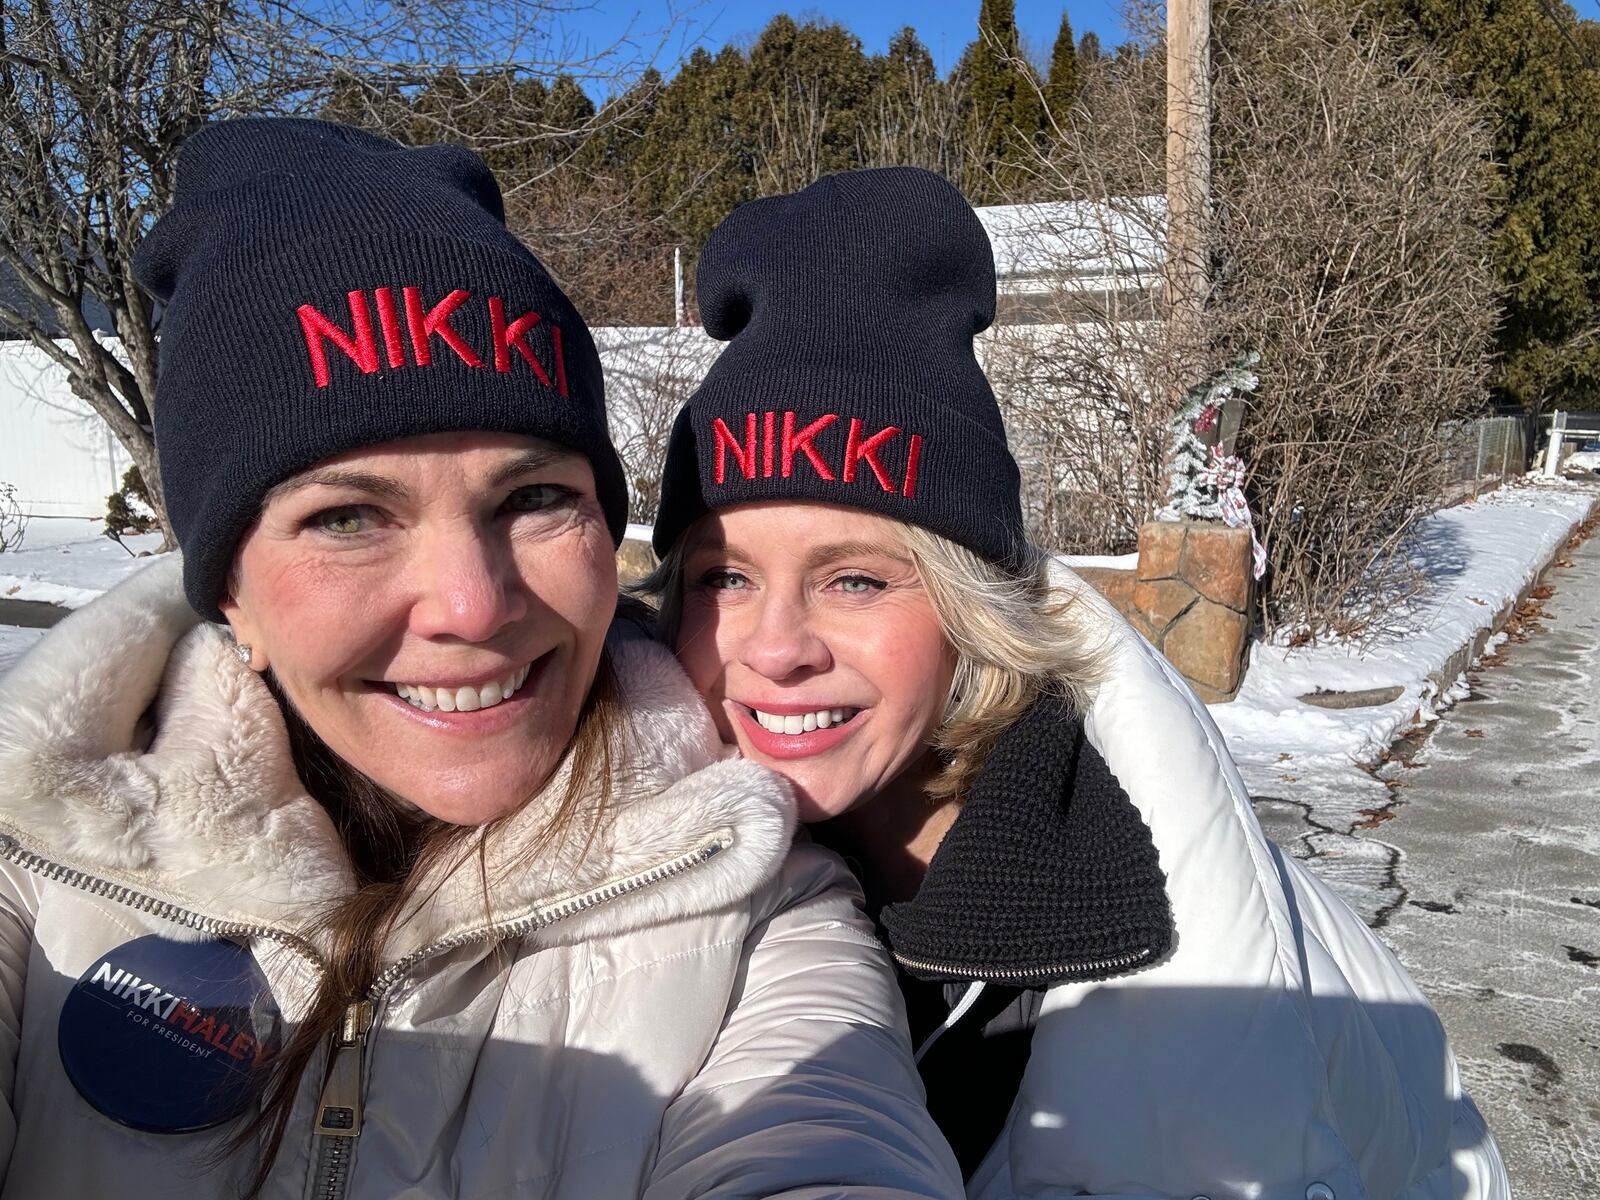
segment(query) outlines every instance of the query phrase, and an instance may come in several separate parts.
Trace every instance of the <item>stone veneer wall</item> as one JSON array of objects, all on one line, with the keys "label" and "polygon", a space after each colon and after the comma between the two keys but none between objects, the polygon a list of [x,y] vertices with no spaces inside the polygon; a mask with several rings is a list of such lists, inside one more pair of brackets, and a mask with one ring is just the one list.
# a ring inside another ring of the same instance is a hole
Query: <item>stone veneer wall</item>
[{"label": "stone veneer wall", "polygon": [[[1139,530],[1137,570],[1081,568],[1076,573],[1099,591],[1186,677],[1202,700],[1212,703],[1233,699],[1242,680],[1251,625],[1250,611],[1253,589],[1249,532],[1207,522],[1148,522]],[[647,545],[629,541],[618,552],[619,573],[625,583],[638,580],[656,563]]]},{"label": "stone veneer wall", "polygon": [[1086,568],[1077,572],[1109,600],[1184,675],[1204,702],[1214,703],[1232,699],[1242,681],[1252,621],[1250,614],[1253,589],[1249,532],[1206,522],[1147,522],[1139,532],[1137,570],[1131,571]]}]

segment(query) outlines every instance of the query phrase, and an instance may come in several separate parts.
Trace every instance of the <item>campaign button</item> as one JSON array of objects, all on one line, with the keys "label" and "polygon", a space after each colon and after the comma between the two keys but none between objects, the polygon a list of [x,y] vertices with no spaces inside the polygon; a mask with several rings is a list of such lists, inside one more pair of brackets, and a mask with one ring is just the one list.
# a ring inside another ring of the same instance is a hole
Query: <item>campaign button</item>
[{"label": "campaign button", "polygon": [[67,996],[58,1023],[59,1054],[67,1076],[86,1101],[110,1119],[148,1133],[184,1133],[218,1125],[240,1114],[254,1098],[253,1073],[278,1052],[282,1020],[264,976],[247,947],[221,940],[188,944],[150,934],[114,948],[88,968]]}]

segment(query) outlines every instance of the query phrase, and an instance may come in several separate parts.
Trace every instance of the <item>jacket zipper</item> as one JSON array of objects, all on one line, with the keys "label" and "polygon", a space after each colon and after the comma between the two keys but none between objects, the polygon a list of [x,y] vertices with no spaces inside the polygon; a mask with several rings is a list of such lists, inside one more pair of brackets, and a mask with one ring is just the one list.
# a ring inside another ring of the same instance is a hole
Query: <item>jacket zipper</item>
[{"label": "jacket zipper", "polygon": [[348,1187],[354,1146],[362,1125],[361,1095],[365,1053],[376,1007],[394,984],[425,959],[480,941],[515,939],[704,864],[731,846],[731,834],[721,834],[692,851],[594,890],[555,903],[523,917],[454,935],[399,959],[377,977],[366,997],[347,1008],[327,1082],[318,1105],[317,1134],[319,1143],[313,1200],[343,1200]]},{"label": "jacket zipper", "polygon": [[[343,1200],[348,1188],[354,1145],[362,1127],[362,1092],[365,1052],[379,1002],[390,987],[423,960],[478,941],[515,939],[709,862],[732,845],[731,833],[723,833],[681,855],[640,872],[539,909],[525,917],[457,934],[407,955],[379,974],[367,996],[348,1006],[333,1051],[328,1078],[318,1102],[315,1127],[318,1144],[313,1200]],[[303,955],[321,972],[327,964],[309,942],[269,926],[218,921],[122,885],[59,864],[23,849],[15,838],[0,833],[0,857],[46,879],[218,937],[255,937],[273,940]]]},{"label": "jacket zipper", "polygon": [[219,921],[131,888],[61,865],[23,848],[14,837],[0,833],[0,857],[41,877],[159,918],[219,937],[248,937],[275,941],[302,956],[321,973],[327,966],[318,951],[307,941],[280,929],[259,924]]},{"label": "jacket zipper", "polygon": [[1105,959],[1084,961],[1039,969],[986,969],[935,963],[909,958],[891,950],[896,961],[909,970],[940,974],[948,977],[1003,984],[1015,983],[1045,975],[1067,977],[1102,973],[1108,971],[1120,972],[1137,965],[1150,957],[1153,951],[1147,947]]}]

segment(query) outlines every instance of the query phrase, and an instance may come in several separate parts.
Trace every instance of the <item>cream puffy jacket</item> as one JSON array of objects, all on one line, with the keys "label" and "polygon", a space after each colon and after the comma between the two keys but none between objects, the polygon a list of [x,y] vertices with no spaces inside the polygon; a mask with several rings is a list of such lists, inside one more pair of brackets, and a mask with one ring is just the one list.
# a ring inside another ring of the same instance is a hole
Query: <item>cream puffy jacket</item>
[{"label": "cream puffy jacket", "polygon": [[1087,619],[1105,640],[1109,667],[1084,716],[1085,730],[1148,825],[1161,863],[1175,929],[1175,947],[1157,964],[1109,980],[1052,986],[1043,999],[1027,1068],[1005,1130],[968,1185],[972,1200],[1056,1200],[1067,1197],[1239,1200],[1510,1200],[1510,1185],[1492,1136],[1465,1091],[1444,1031],[1431,1006],[1381,940],[1314,876],[1267,841],[1253,813],[1248,793],[1209,714],[1170,666],[1083,584],[1063,570],[1057,581],[1081,594]]},{"label": "cream puffy jacket", "polygon": [[[682,1197],[955,1197],[960,1173],[923,1107],[894,983],[871,929],[856,912],[844,867],[816,847],[791,848],[792,804],[777,777],[747,763],[718,761],[714,727],[667,652],[642,640],[613,638],[613,660],[640,755],[614,779],[615,801],[593,838],[557,846],[507,872],[542,819],[542,796],[508,824],[486,852],[493,910],[486,913],[478,864],[434,881],[385,947],[368,1036],[341,1052],[334,1075],[356,1078],[364,1108],[356,1137],[316,1135],[323,1062],[310,1069],[265,1195],[330,1200]],[[287,1022],[304,1012],[322,948],[305,930],[307,915],[351,888],[350,866],[324,811],[304,793],[291,766],[279,709],[259,678],[238,666],[217,628],[198,624],[183,602],[176,562],[155,565],[59,626],[0,685],[0,1196],[187,1200],[237,1196],[252,1155],[216,1156],[231,1127],[181,1134],[139,1133],[87,1104],[63,1069],[58,1030],[67,993],[100,956],[148,933],[191,942],[224,934],[249,943]]]}]

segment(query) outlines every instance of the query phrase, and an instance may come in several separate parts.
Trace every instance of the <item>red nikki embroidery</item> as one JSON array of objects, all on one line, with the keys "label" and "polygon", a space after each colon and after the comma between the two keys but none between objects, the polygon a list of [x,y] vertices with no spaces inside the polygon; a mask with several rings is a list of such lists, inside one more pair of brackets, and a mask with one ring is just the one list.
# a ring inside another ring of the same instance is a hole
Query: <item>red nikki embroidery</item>
[{"label": "red nikki embroidery", "polygon": [[746,479],[753,479],[755,475],[756,415],[750,412],[746,419],[746,443],[742,447],[721,417],[713,420],[713,431],[716,455],[713,475],[717,484],[723,484],[726,478],[725,451],[731,451],[741,474]]},{"label": "red nikki embroidery", "polygon": [[852,418],[850,426],[842,474],[845,482],[854,482],[858,463],[864,460],[868,464],[882,489],[887,492],[894,492],[896,488],[876,455],[877,449],[902,431],[897,427],[889,426],[865,440],[861,439],[862,421],[858,418]]},{"label": "red nikki embroidery", "polygon": [[[727,458],[731,455],[739,477],[750,481],[757,477],[758,463],[762,478],[794,478],[797,460],[805,459],[820,480],[856,483],[863,462],[881,490],[914,499],[923,441],[922,435],[910,435],[904,477],[897,482],[882,455],[905,431],[897,426],[885,426],[867,436],[863,419],[850,417],[841,458],[838,453],[836,436],[831,450],[817,444],[820,436],[841,419],[839,413],[824,413],[799,428],[800,419],[793,410],[782,411],[781,430],[776,410],[763,411],[744,414],[742,439],[722,417],[712,418],[712,472],[715,484],[725,484],[730,476]],[[839,457],[837,475],[830,459]]]},{"label": "red nikki embroidery", "polygon": [[386,286],[375,290],[380,326],[384,340],[387,358],[387,365],[392,368],[398,368],[405,365],[405,356],[397,310],[392,290]]},{"label": "red nikki embroidery", "polygon": [[796,420],[794,411],[786,411],[784,415],[781,462],[781,476],[789,479],[793,473],[794,457],[797,451],[804,453],[819,476],[824,480],[832,481],[836,476],[814,448],[813,441],[816,436],[839,419],[837,414],[827,413],[813,421],[797,434],[795,430]]},{"label": "red nikki embroidery", "polygon": [[345,332],[314,307],[308,304],[300,306],[297,311],[310,358],[314,378],[318,387],[326,386],[331,379],[324,342],[330,342],[356,364],[364,374],[378,371],[377,349],[365,295],[360,291],[351,291],[347,297],[353,323],[353,335]]},{"label": "red nikki embroidery", "polygon": [[550,379],[525,340],[526,335],[543,318],[536,312],[526,313],[508,325],[505,318],[504,303],[499,296],[491,296],[488,301],[492,329],[493,351],[496,370],[507,374],[512,370],[511,349],[515,348],[534,371],[541,383],[550,387]]},{"label": "red nikki embroidery", "polygon": [[[329,344],[349,359],[366,375],[380,370],[378,338],[373,328],[372,309],[377,308],[377,334],[381,334],[383,362],[391,369],[407,367],[407,339],[410,347],[409,366],[426,367],[434,364],[431,341],[436,336],[467,367],[480,368],[486,364],[453,323],[452,316],[475,298],[473,292],[457,288],[428,308],[418,287],[400,288],[404,306],[404,325],[394,288],[376,287],[370,306],[364,290],[348,292],[349,331],[309,303],[296,309],[316,387],[330,385]],[[514,370],[513,349],[543,386],[557,390],[565,398],[569,393],[561,329],[548,322],[555,382],[529,342],[529,334],[544,321],[542,314],[529,311],[508,322],[504,299],[487,295],[486,301],[492,340],[491,357],[498,373]]]},{"label": "red nikki embroidery", "polygon": [[902,489],[902,495],[907,498],[914,498],[917,480],[917,475],[923,442],[921,435],[912,435],[910,445],[904,483]]},{"label": "red nikki embroidery", "polygon": [[484,364],[449,322],[450,315],[470,298],[471,293],[463,289],[456,289],[424,313],[420,289],[408,286],[403,289],[414,360],[418,366],[431,365],[430,337],[437,336],[446,343],[467,366],[480,367]]}]

